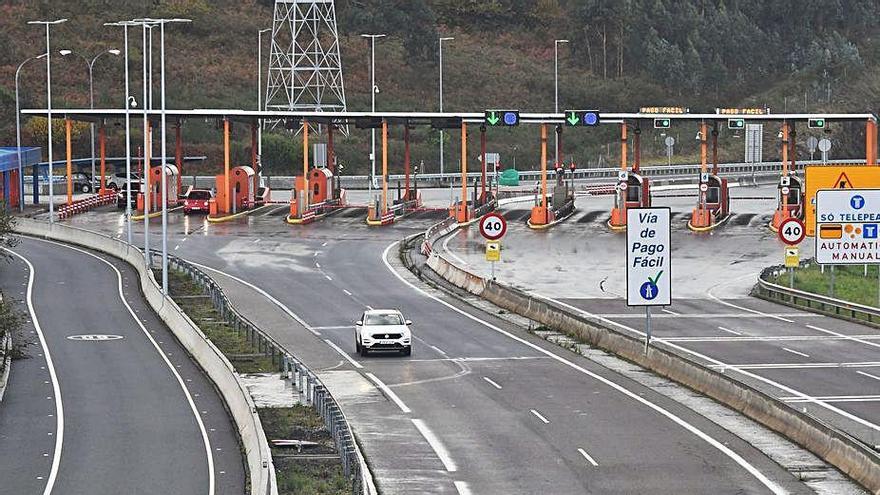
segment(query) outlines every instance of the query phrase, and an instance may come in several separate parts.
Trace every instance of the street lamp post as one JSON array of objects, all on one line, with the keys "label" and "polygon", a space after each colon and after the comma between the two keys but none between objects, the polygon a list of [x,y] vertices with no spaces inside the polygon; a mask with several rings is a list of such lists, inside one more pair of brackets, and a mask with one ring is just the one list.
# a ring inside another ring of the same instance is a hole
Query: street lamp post
[{"label": "street lamp post", "polygon": [[[188,19],[176,19],[140,19],[136,21],[143,21],[145,26],[149,23],[153,25],[158,25],[160,30],[160,102],[161,108],[160,112],[161,130],[161,158],[160,165],[161,169],[160,178],[162,231],[162,292],[167,298],[168,294],[168,257],[167,234],[167,208],[168,196],[166,175],[167,171],[166,158],[167,150],[166,127],[166,115],[165,54],[164,31],[165,24],[172,23],[185,23],[192,22]],[[149,222],[149,213],[146,217]]]},{"label": "street lamp post", "polygon": [[[386,34],[361,34],[361,36],[371,40],[371,112],[375,112],[375,96],[378,91],[375,81],[375,39],[386,37]],[[370,197],[372,198],[372,190],[376,172],[376,132],[374,127],[371,131],[371,174],[368,188]]]},{"label": "street lamp post", "polygon": [[[443,42],[454,40],[454,37],[441,37],[439,40],[439,98],[440,112],[443,113]],[[444,130],[440,129],[440,142],[439,157],[440,163],[439,170],[442,182],[444,171]]]},{"label": "street lamp post", "polygon": [[60,19],[52,21],[28,21],[28,24],[40,24],[45,25],[46,31],[46,52],[47,84],[47,111],[48,157],[48,163],[49,193],[50,197],[49,204],[49,218],[50,224],[54,223],[54,199],[53,176],[52,129],[51,78],[51,58],[50,35],[50,26],[64,23],[68,19]]},{"label": "street lamp post", "polygon": [[[19,210],[24,211],[24,179],[21,152],[21,137],[20,114],[19,85],[19,74],[21,70],[28,62],[46,57],[46,53],[40,55],[28,58],[19,65],[15,73],[15,87],[16,109],[16,126],[17,148],[17,154],[19,177]],[[36,169],[34,173],[35,187],[37,187],[36,183],[38,175],[38,171]]]},{"label": "street lamp post", "polygon": [[127,230],[127,241],[131,245],[133,241],[131,218],[131,151],[130,128],[130,107],[132,106],[134,98],[130,95],[129,86],[129,61],[128,38],[128,27],[136,23],[123,21],[114,23],[106,23],[105,26],[119,26],[123,27],[124,37],[124,54],[125,96],[125,113],[126,175],[126,211],[125,215]]},{"label": "street lamp post", "polygon": [[[554,46],[554,76],[555,100],[554,113],[559,113],[559,100],[558,77],[558,48],[560,43],[569,43],[569,40],[565,39],[556,39]],[[555,133],[555,161],[557,166],[559,166],[559,157],[560,153],[559,144],[559,132]]]},{"label": "street lamp post", "polygon": [[[78,56],[85,61],[88,69],[89,85],[90,109],[94,109],[93,76],[93,68],[97,60],[102,56],[106,54],[111,54],[117,56],[121,53],[118,49],[110,49],[97,54],[94,58],[90,60],[78,53],[68,50],[63,50],[60,52],[62,56],[73,54]],[[95,188],[95,177],[96,173],[95,152],[95,125],[92,121],[90,125],[91,157],[91,175],[90,184],[93,191]]]},{"label": "street lamp post", "polygon": [[[263,110],[261,97],[262,87],[262,81],[261,77],[262,73],[262,53],[261,55],[262,43],[261,39],[263,33],[272,30],[272,28],[266,28],[258,31],[258,46],[257,55],[258,63],[257,74],[258,78],[257,91],[258,103],[257,108],[258,112]],[[259,120],[257,124],[257,152],[258,160],[260,160],[259,181],[262,187],[262,120]]]}]

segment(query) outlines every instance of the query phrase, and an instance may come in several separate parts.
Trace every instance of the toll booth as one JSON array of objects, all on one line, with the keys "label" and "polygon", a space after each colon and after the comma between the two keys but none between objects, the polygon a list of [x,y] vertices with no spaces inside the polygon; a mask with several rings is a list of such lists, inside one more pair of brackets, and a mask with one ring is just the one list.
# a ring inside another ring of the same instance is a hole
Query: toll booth
[{"label": "toll booth", "polygon": [[778,211],[784,210],[788,213],[788,217],[803,218],[803,211],[804,193],[803,180],[799,177],[793,175],[789,175],[781,178],[780,183],[777,189]]},{"label": "toll booth", "polygon": [[[225,174],[220,174],[215,177],[217,186],[215,199],[216,211],[216,215],[225,215],[234,214],[249,208],[254,204],[256,191],[253,188],[253,179],[255,172],[253,168],[249,166],[238,166],[230,170],[229,179],[229,190],[224,190]],[[227,197],[229,206],[227,207]]]},{"label": "toll booth", "polygon": [[625,195],[625,204],[626,208],[650,207],[652,203],[649,179],[637,173],[629,172],[627,180],[627,187]]},{"label": "toll booth", "polygon": [[19,173],[17,169],[7,169],[9,170],[0,171],[0,201],[4,204],[6,208],[14,207],[18,207],[21,202],[19,184],[20,184]]},{"label": "toll booth", "polygon": [[[146,201],[145,194],[149,194],[150,208],[151,212],[160,211],[162,203],[161,185],[163,178],[163,166],[158,165],[151,168],[149,174],[150,189],[146,192],[139,192],[137,198],[136,207],[138,212],[144,213],[146,206]],[[169,207],[175,206],[179,203],[178,178],[178,168],[174,165],[166,163],[164,167],[164,178],[167,191],[167,203]]]},{"label": "toll booth", "polygon": [[705,200],[705,208],[712,212],[713,222],[723,219],[729,214],[729,192],[727,179],[710,174],[706,183]]}]

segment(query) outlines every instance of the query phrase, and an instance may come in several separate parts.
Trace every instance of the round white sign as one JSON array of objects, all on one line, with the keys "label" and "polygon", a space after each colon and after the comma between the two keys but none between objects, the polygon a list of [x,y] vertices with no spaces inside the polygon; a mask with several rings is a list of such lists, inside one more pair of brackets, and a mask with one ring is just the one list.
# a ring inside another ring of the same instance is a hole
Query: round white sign
[{"label": "round white sign", "polygon": [[790,188],[786,186],[781,188],[781,191],[783,195],[788,195],[790,191]]},{"label": "round white sign", "polygon": [[824,138],[820,140],[819,139],[818,146],[820,151],[825,152],[829,151],[831,148],[831,142],[828,138]]},{"label": "round white sign", "polygon": [[804,238],[806,233],[803,222],[796,218],[788,218],[780,224],[778,232],[779,238],[788,245],[798,245]]},{"label": "round white sign", "polygon": [[506,220],[500,215],[496,213],[489,213],[482,218],[479,223],[479,227],[481,235],[488,240],[494,241],[500,239],[505,235],[507,228]]},{"label": "round white sign", "polygon": [[704,183],[702,184],[700,184],[700,191],[705,192],[708,190],[708,184]]}]

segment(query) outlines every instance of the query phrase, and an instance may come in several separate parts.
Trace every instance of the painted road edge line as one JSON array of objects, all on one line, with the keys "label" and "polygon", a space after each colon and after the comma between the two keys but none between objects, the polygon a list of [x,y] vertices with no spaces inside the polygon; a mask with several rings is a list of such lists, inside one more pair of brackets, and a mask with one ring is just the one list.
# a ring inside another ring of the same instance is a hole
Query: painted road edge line
[{"label": "painted road edge line", "polygon": [[355,360],[342,349],[330,340],[328,339],[324,339],[325,343],[336,351],[356,368],[361,370],[364,366]]},{"label": "painted road edge line", "polygon": [[56,414],[56,425],[55,444],[51,468],[43,494],[48,495],[52,493],[60,465],[64,434],[64,415],[61,391],[53,360],[33,304],[33,290],[35,275],[35,269],[33,265],[27,258],[20,254],[4,247],[3,250],[21,259],[27,266],[29,271],[26,300],[31,319],[39,338],[52,383]]},{"label": "painted road edge line", "polygon": [[408,414],[412,412],[410,408],[401,400],[399,396],[391,390],[388,386],[372,373],[368,372],[364,374],[379,387],[382,391],[390,399],[400,408],[402,412]]},{"label": "painted road edge line", "polygon": [[[452,305],[416,286],[407,280],[392,267],[388,261],[388,252],[400,243],[396,241],[386,247],[382,257],[387,269],[402,282],[417,292],[451,309],[456,312],[493,330],[544,354],[558,362],[589,376],[654,410],[713,446],[739,465],[775,494],[782,495],[787,493],[783,488],[771,480],[740,455],[725,445],[710,436],[695,426],[662,407],[627,389],[623,386],[588,370],[544,348],[515,335]],[[637,331],[628,327],[624,327],[631,331]]]},{"label": "painted road edge line", "polygon": [[454,481],[454,485],[459,495],[471,495],[472,493],[467,483],[463,481]]},{"label": "painted road edge line", "polygon": [[216,482],[214,460],[210,439],[202,417],[184,380],[166,354],[141,321],[126,299],[123,290],[123,277],[118,268],[104,258],[79,248],[49,240],[37,239],[39,240],[79,252],[94,258],[110,267],[115,273],[117,277],[117,289],[119,298],[137,325],[153,346],[175,378],[184,394],[194,416],[203,439],[206,454],[209,480],[208,495],[214,495],[216,487]]},{"label": "painted road edge line", "polygon": [[448,472],[457,472],[457,467],[449,453],[445,447],[436,436],[421,419],[411,418],[412,423],[425,439],[432,448]]},{"label": "painted road edge line", "polygon": [[594,458],[589,455],[584,449],[580,448],[579,447],[578,451],[587,461],[595,467],[598,467],[598,463],[594,460]]},{"label": "painted road edge line", "polygon": [[483,377],[483,381],[484,380],[491,385],[500,391],[502,388],[503,387],[491,379],[487,377]]}]

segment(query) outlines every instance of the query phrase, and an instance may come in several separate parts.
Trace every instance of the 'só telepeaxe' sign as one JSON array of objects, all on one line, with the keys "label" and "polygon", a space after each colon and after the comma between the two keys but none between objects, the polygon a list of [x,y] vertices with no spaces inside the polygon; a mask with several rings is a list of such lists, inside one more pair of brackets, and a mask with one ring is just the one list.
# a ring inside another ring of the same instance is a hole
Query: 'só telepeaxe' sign
[{"label": "'s\u00f3 telepeaxe' sign", "polygon": [[877,234],[880,227],[880,189],[831,189],[816,191],[816,261],[821,264],[880,264],[880,239]]}]

